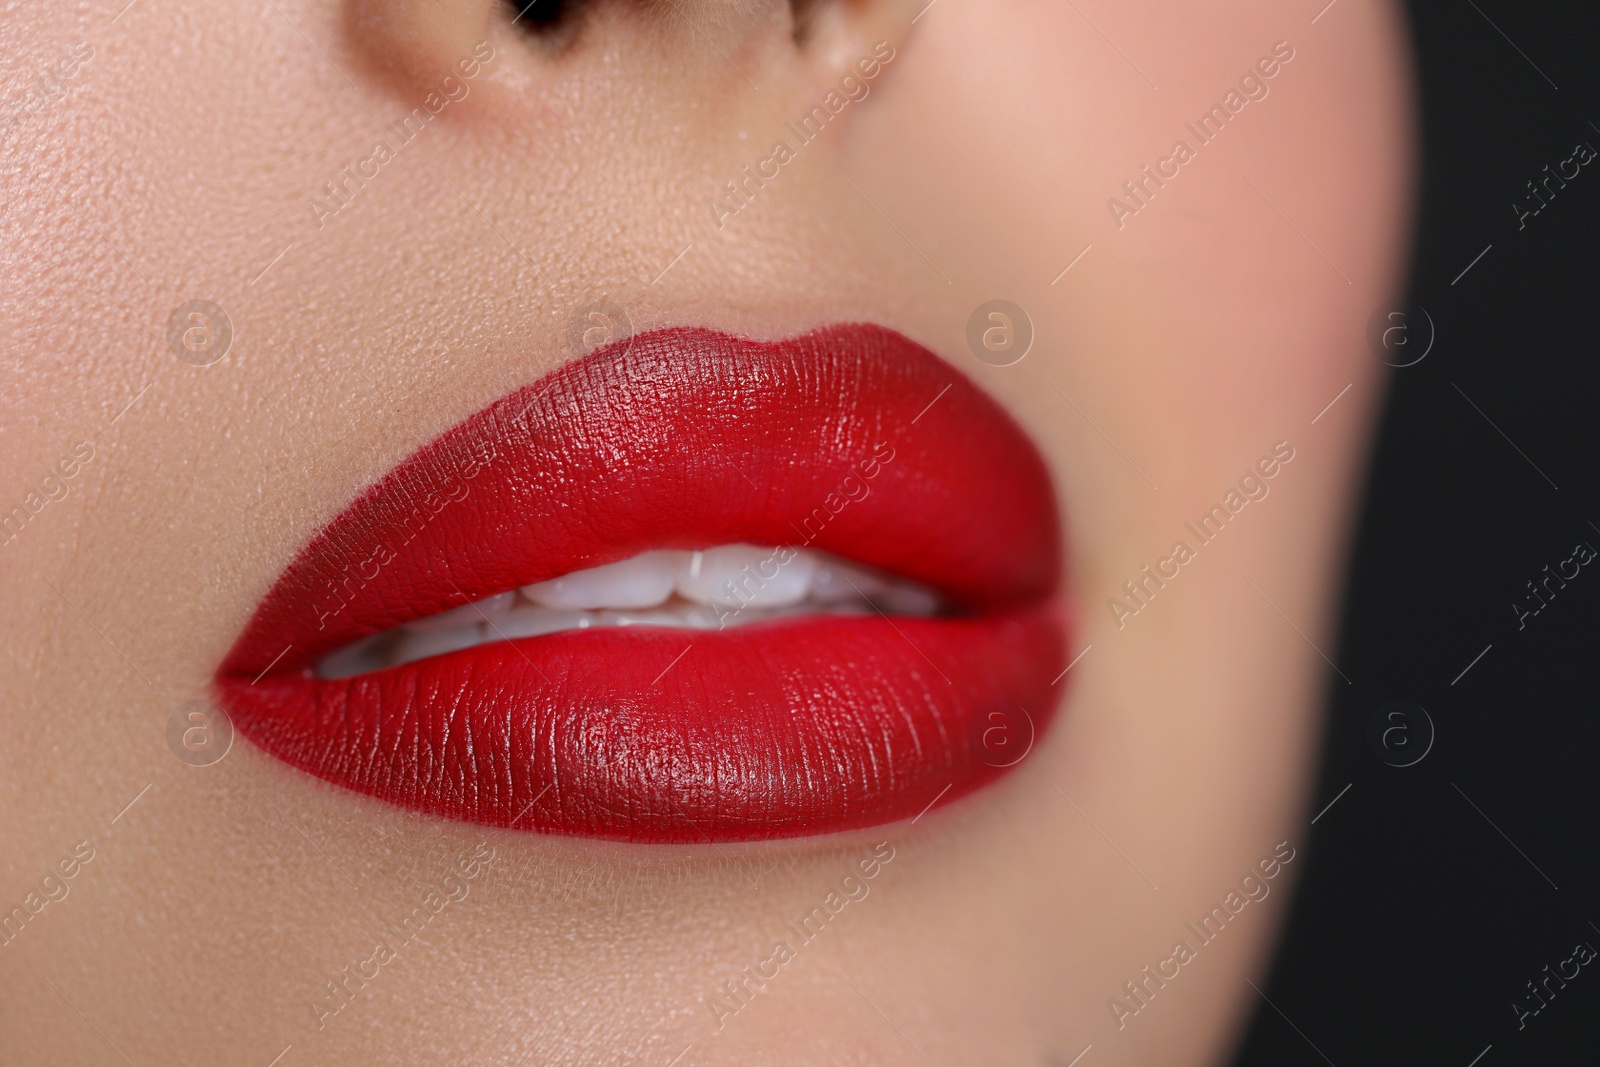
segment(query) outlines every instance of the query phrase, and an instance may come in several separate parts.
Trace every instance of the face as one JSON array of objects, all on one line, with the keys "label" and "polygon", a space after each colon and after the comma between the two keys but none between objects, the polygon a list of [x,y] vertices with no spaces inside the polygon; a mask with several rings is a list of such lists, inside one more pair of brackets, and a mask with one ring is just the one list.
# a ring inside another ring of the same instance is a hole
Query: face
[{"label": "face", "polygon": [[1381,379],[1364,333],[1398,282],[1409,180],[1409,91],[1397,15],[1382,3],[1342,3],[1312,20],[1258,0],[1210,6],[846,2],[538,5],[526,18],[488,0],[313,0],[250,11],[187,0],[91,13],[53,4],[6,16],[6,340],[0,714],[6,721],[0,1038],[20,1063],[132,1062],[991,1063],[1213,1063],[1228,1053],[1304,857],[1306,800],[1341,563]]}]

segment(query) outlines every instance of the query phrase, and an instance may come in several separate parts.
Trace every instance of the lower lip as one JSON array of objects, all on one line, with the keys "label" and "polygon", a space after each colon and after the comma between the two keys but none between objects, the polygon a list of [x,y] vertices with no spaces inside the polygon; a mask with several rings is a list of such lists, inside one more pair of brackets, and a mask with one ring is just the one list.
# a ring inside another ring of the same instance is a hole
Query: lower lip
[{"label": "lower lip", "polygon": [[[769,344],[698,330],[661,331],[574,362],[477,414],[401,464],[312,540],[271,591],[223,664],[215,685],[244,736],[295,767],[371,796],[442,817],[545,832],[646,842],[715,842],[819,835],[907,819],[968,794],[1017,766],[1052,717],[1067,628],[1055,594],[1060,546],[1053,497],[1041,459],[1009,417],[937,357],[887,329],[852,325]],[[318,680],[309,669],[325,653],[364,635],[506,589],[656,548],[700,548],[736,542],[818,548],[936,586],[966,611],[955,617],[796,616],[712,632],[643,627],[577,631],[482,645],[349,679]],[[458,456],[487,442],[492,456],[400,543],[382,532],[398,501],[418,498]],[[352,583],[350,562],[383,560]],[[812,513],[832,519],[820,527],[795,523]],[[330,602],[324,589],[342,580],[340,600]],[[859,491],[835,491],[852,475]]]}]

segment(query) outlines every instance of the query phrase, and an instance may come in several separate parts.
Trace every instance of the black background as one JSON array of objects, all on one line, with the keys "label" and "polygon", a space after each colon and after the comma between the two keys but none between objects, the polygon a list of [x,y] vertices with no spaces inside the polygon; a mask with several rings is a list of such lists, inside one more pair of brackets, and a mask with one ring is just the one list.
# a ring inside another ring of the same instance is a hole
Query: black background
[{"label": "black background", "polygon": [[[1395,370],[1360,525],[1336,662],[1352,684],[1332,675],[1324,754],[1312,815],[1351,786],[1316,822],[1284,940],[1237,1062],[1241,1065],[1472,1064],[1600,1064],[1600,958],[1586,967],[1520,1029],[1512,1003],[1583,942],[1600,949],[1600,782],[1595,758],[1600,749],[1600,559],[1589,565],[1520,630],[1513,603],[1584,541],[1600,550],[1600,345],[1596,344],[1595,236],[1600,233],[1600,158],[1592,162],[1520,230],[1512,205],[1583,141],[1600,151],[1600,11],[1594,3],[1433,2],[1410,5],[1421,97],[1422,173],[1410,298],[1432,317],[1437,340],[1420,364]],[[1437,733],[1426,759],[1403,769],[1380,762],[1367,736],[1374,711],[1393,698],[1425,707]]]}]

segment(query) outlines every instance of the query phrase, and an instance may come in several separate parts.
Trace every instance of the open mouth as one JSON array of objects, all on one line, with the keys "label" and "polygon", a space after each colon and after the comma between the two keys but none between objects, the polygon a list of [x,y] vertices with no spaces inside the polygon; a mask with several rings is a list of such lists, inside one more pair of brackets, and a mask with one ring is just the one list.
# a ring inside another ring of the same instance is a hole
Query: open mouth
[{"label": "open mouth", "polygon": [[217,673],[218,694],[246,737],[292,765],[344,786],[430,814],[548,832],[655,842],[775,838],[841,831],[910,817],[970,792],[1012,767],[1053,714],[1066,627],[1056,597],[1061,558],[1055,500],[1040,456],[1013,421],[953,368],[914,342],[879,326],[845,325],[766,343],[701,329],[663,329],[602,348],[493,403],[404,460],[317,534],[274,584]]},{"label": "open mouth", "polygon": [[581,629],[640,626],[710,630],[782,617],[815,614],[935,614],[941,602],[936,592],[920,584],[897,580],[816,552],[784,546],[765,548],[735,544],[696,552],[658,550],[508,591],[376,634],[333,652],[317,665],[317,677],[333,679],[348,677],[482,644]]}]

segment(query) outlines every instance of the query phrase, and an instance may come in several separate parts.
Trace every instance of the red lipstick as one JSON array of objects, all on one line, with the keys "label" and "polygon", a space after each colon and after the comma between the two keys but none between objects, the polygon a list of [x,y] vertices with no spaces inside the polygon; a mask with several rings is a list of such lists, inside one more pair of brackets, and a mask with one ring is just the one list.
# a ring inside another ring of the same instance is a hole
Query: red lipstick
[{"label": "red lipstick", "polygon": [[[289,764],[335,783],[421,812],[486,824],[632,841],[699,842],[815,835],[909,818],[994,780],[1053,715],[1066,626],[1057,597],[1061,552],[1056,503],[1042,459],[1013,420],[950,365],[902,335],[874,325],[841,325],[770,343],[700,329],[666,328],[600,349],[491,404],[402,461],[317,534],[274,584],[219,669],[215,687],[243,735]],[[659,549],[699,550],[732,543],[817,550],[932,588],[952,610],[937,616],[795,614],[717,631],[650,626],[576,630],[491,642],[344,678],[317,677],[319,660],[352,642],[489,596]]]}]

